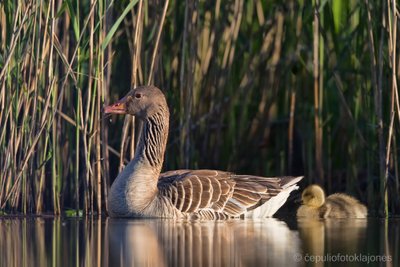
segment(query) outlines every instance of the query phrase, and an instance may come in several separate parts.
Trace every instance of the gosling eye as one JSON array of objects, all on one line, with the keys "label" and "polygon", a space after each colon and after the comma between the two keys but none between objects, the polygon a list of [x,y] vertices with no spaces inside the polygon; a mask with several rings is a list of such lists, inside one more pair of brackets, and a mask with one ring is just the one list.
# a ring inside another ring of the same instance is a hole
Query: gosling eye
[{"label": "gosling eye", "polygon": [[135,96],[136,99],[140,99],[142,96],[142,94],[138,93],[136,93]]}]

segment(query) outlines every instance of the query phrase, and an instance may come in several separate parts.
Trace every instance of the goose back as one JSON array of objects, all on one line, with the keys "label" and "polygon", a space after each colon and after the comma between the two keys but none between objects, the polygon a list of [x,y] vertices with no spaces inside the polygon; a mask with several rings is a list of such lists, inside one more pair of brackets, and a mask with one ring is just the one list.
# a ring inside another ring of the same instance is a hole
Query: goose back
[{"label": "goose back", "polygon": [[[178,170],[166,172],[161,174],[158,183],[159,197],[164,197],[170,200],[170,203],[180,212],[182,217],[216,219],[222,219],[238,217],[263,205],[263,204],[283,191],[287,189],[295,177],[265,177],[246,175],[238,175],[228,172],[213,170]],[[301,180],[301,177],[296,178]]]}]

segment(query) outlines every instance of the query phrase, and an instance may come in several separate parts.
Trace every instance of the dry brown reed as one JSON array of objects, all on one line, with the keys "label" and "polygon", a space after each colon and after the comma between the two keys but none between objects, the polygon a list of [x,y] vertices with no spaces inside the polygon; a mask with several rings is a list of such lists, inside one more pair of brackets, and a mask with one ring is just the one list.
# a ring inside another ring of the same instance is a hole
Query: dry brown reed
[{"label": "dry brown reed", "polygon": [[106,211],[107,190],[113,179],[134,154],[136,140],[140,134],[140,123],[132,118],[103,117],[102,106],[123,96],[130,88],[144,84],[155,84],[166,92],[172,115],[165,169],[186,168],[215,168],[262,175],[306,174],[306,183],[318,181],[326,186],[329,191],[346,191],[359,197],[375,212],[384,215],[400,213],[399,158],[398,140],[400,121],[400,109],[398,88],[399,66],[397,35],[397,1],[314,1],[313,6],[303,1],[186,1],[133,0],[116,2],[108,0],[74,1],[51,0],[40,4],[33,0],[15,1],[0,1],[0,208],[2,212],[43,213],[78,215],[82,214],[93,215]]}]

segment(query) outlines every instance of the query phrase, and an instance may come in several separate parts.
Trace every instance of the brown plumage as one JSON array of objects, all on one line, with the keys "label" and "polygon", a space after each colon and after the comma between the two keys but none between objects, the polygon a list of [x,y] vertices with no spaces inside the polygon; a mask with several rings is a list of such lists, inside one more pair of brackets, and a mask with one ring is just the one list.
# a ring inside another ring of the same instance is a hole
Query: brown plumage
[{"label": "brown plumage", "polygon": [[292,181],[291,177],[269,178],[245,175],[238,175],[227,172],[212,170],[179,170],[166,172],[161,174],[157,185],[160,196],[164,196],[171,200],[171,202],[180,212],[185,213],[192,218],[203,218],[216,219],[221,218],[236,217],[256,208],[278,194],[285,187],[285,183]]},{"label": "brown plumage", "polygon": [[169,125],[169,113],[165,98],[161,91],[157,88],[151,86],[135,88],[125,97],[115,104],[105,108],[105,113],[130,114],[144,121],[142,134],[134,158],[117,177],[111,188],[109,196],[109,212],[111,216],[192,218],[213,219],[223,219],[235,217],[265,217],[272,216],[280,206],[284,204],[291,191],[297,189],[296,183],[303,177],[278,177],[270,178],[247,175],[238,175],[228,172],[213,170],[179,170],[160,173],[164,157]]}]

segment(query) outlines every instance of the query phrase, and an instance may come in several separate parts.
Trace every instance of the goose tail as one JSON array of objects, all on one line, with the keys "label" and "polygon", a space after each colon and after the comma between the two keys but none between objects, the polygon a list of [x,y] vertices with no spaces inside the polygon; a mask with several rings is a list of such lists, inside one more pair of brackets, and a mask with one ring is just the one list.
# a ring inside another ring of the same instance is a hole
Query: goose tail
[{"label": "goose tail", "polygon": [[287,200],[291,192],[298,189],[300,187],[296,184],[301,180],[302,180],[304,176],[300,176],[296,177],[283,177],[281,185],[283,190],[276,195],[277,196],[272,197],[267,201],[263,204],[257,208],[246,213],[244,217],[253,219],[258,218],[265,218],[272,217],[277,211]]}]

